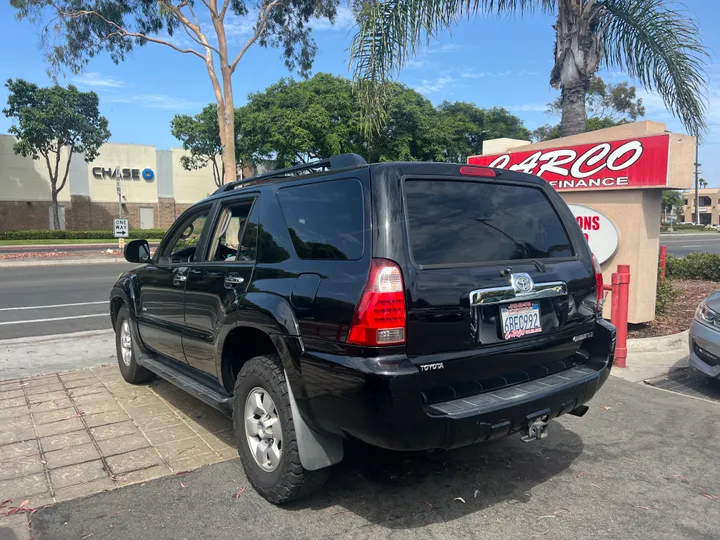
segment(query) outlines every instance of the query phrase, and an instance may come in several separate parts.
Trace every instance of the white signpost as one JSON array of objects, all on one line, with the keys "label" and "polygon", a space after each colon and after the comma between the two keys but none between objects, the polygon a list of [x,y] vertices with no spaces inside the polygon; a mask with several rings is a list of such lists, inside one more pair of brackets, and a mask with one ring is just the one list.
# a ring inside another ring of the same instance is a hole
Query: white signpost
[{"label": "white signpost", "polygon": [[611,258],[616,251],[619,245],[619,236],[618,231],[614,224],[604,215],[589,207],[573,204],[568,204],[589,245],[592,252],[595,256],[600,264],[602,264]]},{"label": "white signpost", "polygon": [[119,246],[120,250],[124,248],[124,239],[129,237],[129,226],[128,219],[114,219],[114,237],[118,238]]},{"label": "white signpost", "polygon": [[122,194],[121,177],[120,166],[115,169],[116,187],[118,198],[118,218],[114,222],[114,234],[117,239],[118,237],[118,246],[120,250],[124,250],[124,238],[128,237],[129,228],[128,227],[128,219],[122,219]]}]

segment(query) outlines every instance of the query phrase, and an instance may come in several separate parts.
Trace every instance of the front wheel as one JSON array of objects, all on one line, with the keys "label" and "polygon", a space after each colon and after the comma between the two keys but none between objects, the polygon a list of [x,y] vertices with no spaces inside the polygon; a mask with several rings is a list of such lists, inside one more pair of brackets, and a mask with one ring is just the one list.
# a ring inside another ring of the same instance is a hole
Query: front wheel
[{"label": "front wheel", "polygon": [[240,457],[249,480],[255,489],[267,500],[276,504],[284,504],[305,496],[320,488],[329,476],[329,469],[310,471],[301,466],[287,385],[278,355],[256,356],[245,363],[238,375],[234,391],[234,408],[233,417],[234,429]]},{"label": "front wheel", "polygon": [[115,324],[116,347],[119,369],[125,381],[135,384],[145,382],[153,378],[153,373],[141,366],[137,362],[130,324],[129,312],[124,305],[118,312]]}]

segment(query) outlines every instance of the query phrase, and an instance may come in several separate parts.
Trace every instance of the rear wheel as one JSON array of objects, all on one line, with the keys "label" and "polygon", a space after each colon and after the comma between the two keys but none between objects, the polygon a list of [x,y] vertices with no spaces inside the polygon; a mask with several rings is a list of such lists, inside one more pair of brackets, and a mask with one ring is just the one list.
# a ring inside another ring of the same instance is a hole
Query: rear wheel
[{"label": "rear wheel", "polygon": [[249,480],[255,489],[267,500],[276,504],[283,504],[305,496],[320,488],[329,476],[329,469],[313,471],[305,470],[300,461],[286,380],[278,355],[268,355],[253,358],[244,364],[238,375],[234,391],[234,403],[233,422],[240,457]]},{"label": "rear wheel", "polygon": [[135,351],[130,324],[129,312],[124,305],[118,312],[115,325],[116,347],[119,368],[123,377],[127,382],[135,384],[145,382],[153,378],[153,373],[141,366],[137,364]]}]

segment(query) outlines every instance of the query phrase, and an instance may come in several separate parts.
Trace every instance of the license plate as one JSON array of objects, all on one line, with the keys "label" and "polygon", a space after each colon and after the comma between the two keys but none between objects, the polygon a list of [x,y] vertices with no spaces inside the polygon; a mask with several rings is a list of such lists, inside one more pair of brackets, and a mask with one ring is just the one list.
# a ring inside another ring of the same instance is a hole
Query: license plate
[{"label": "license plate", "polygon": [[501,306],[501,328],[505,340],[522,337],[527,335],[539,333],[542,331],[540,319],[540,313],[539,304],[528,302],[523,302],[506,305],[508,306]]}]

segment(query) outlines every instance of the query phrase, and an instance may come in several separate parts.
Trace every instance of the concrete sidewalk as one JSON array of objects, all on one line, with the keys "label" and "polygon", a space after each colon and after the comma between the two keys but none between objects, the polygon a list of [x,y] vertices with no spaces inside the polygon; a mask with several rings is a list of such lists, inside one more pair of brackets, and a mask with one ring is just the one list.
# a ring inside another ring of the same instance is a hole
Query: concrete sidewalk
[{"label": "concrete sidewalk", "polygon": [[688,330],[680,333],[668,336],[628,340],[628,352],[626,364],[627,368],[614,368],[611,373],[614,376],[632,382],[641,382],[647,379],[666,374],[673,370],[688,367]]},{"label": "concrete sidewalk", "polygon": [[0,502],[10,499],[9,506],[16,506],[27,500],[27,506],[33,508],[195,468],[203,465],[237,457],[230,419],[161,379],[146,385],[132,385],[123,381],[115,364],[107,366],[0,383]]},{"label": "concrete sidewalk", "polygon": [[55,335],[6,339],[0,340],[0,381],[52,374],[64,371],[116,363],[115,339],[113,330],[98,330]]}]

